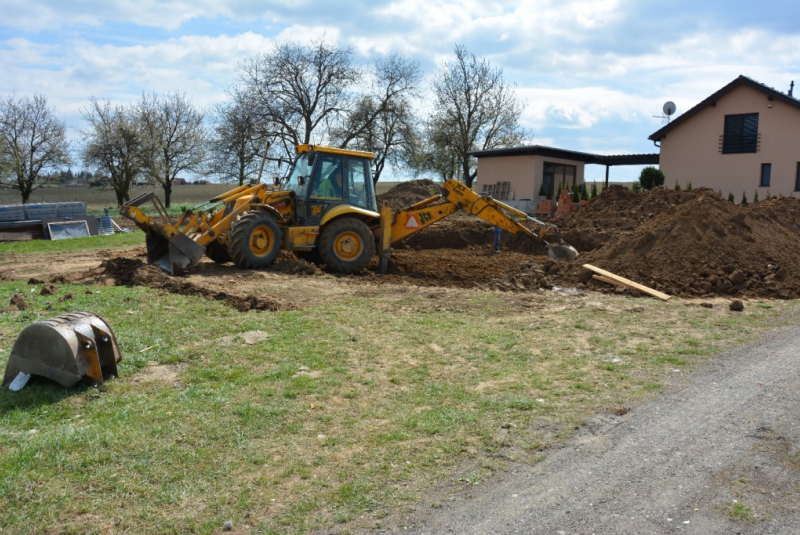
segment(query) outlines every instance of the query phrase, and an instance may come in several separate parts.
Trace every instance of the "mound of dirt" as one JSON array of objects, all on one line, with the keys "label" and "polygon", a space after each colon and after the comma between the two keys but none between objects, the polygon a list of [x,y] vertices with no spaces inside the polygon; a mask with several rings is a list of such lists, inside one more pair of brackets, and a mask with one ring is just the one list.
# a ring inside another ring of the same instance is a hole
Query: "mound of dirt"
[{"label": "mound of dirt", "polygon": [[[548,258],[546,246],[523,235],[502,234],[500,255],[492,251],[493,232],[490,224],[466,213],[457,213],[413,235],[393,248],[387,276],[379,274],[377,257],[363,273],[336,278],[361,282],[492,289],[519,292],[570,286],[612,292],[617,288],[594,280],[583,264],[590,263],[668,294],[684,296],[726,295],[730,296],[800,298],[800,268],[795,260],[800,247],[800,200],[793,198],[774,198],[744,207],[729,202],[711,190],[674,191],[661,188],[638,194],[621,187],[612,187],[573,214],[553,219],[565,241],[582,252],[574,262],[554,262]],[[295,306],[291,301],[281,302],[244,293],[238,279],[249,273],[232,266],[217,267],[209,263],[195,269],[206,267],[205,277],[172,277],[136,258],[106,258],[96,279],[112,279],[115,284],[151,286],[173,292],[221,300],[240,310],[285,310]],[[440,185],[428,180],[401,183],[381,197],[396,208],[407,206],[440,192]],[[290,253],[283,253],[268,271],[291,277],[319,277],[330,273]],[[229,287],[207,280],[227,269],[235,270],[237,282]],[[537,233],[542,227],[530,221],[524,223]],[[559,237],[550,231],[545,239],[556,243]]]},{"label": "mound of dirt", "polygon": [[377,196],[378,206],[385,202],[393,209],[400,209],[438,194],[442,193],[442,184],[427,179],[409,181],[400,183],[381,195]]},{"label": "mound of dirt", "polygon": [[265,310],[274,311],[290,309],[291,307],[277,301],[253,295],[242,295],[214,290],[200,286],[167,274],[156,265],[148,265],[138,259],[124,258],[119,257],[106,260],[101,265],[103,276],[112,278],[116,285],[133,286],[146,286],[159,289],[175,294],[200,296],[211,300],[224,301],[227,305],[240,311],[257,310]]},{"label": "mound of dirt", "polygon": [[586,252],[569,266],[562,266],[561,275],[572,281],[587,280],[588,276],[580,265],[590,263],[673,295],[695,295],[722,294],[790,298],[800,296],[800,269],[796,265],[796,251],[800,250],[800,201],[793,198],[770,199],[745,207],[728,202],[710,188],[681,192],[658,189],[642,194],[628,193],[612,187],[583,209],[558,221],[566,240]]},{"label": "mound of dirt", "polygon": [[703,189],[688,191],[677,191],[660,188],[655,188],[646,192],[638,193],[621,186],[611,186],[599,196],[572,214],[558,217],[553,222],[562,229],[562,238],[580,251],[589,251],[600,247],[610,239],[635,230],[645,222],[657,217],[670,208],[692,200],[702,193]]}]

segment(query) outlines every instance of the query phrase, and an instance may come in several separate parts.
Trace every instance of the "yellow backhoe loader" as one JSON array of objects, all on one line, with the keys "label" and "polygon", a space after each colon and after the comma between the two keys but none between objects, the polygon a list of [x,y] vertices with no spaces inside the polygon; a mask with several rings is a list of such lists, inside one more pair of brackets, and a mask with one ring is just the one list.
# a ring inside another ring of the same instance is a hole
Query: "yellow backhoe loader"
[{"label": "yellow backhoe loader", "polygon": [[[455,180],[444,182],[443,193],[396,212],[386,205],[378,209],[370,173],[372,153],[301,144],[297,149],[297,157],[288,176],[273,187],[262,184],[238,187],[187,211],[174,223],[154,193],[146,193],[121,206],[120,213],[135,222],[146,234],[148,263],[156,264],[172,274],[178,274],[198,264],[204,254],[219,264],[230,261],[243,268],[254,269],[267,267],[273,263],[281,250],[289,250],[301,257],[324,263],[334,272],[352,273],[364,269],[378,249],[381,259],[381,272],[386,273],[391,246],[413,233],[462,209],[514,234],[523,233],[546,244],[551,258],[571,260],[578,256],[575,249],[563,243],[555,227],[532,218],[522,212],[489,197],[479,195]],[[519,222],[525,219],[534,221],[542,227],[537,234]],[[139,208],[149,200],[156,208],[152,218]],[[545,238],[553,233],[561,244],[552,246]]]}]

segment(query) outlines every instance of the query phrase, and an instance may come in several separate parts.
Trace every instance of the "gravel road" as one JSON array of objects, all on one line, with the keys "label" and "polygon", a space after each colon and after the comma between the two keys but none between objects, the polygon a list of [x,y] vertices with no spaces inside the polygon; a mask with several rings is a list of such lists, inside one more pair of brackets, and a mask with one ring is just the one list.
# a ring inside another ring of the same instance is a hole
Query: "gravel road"
[{"label": "gravel road", "polygon": [[655,534],[666,533],[721,534],[800,533],[800,342],[800,326],[773,330],[757,343],[721,354],[683,380],[679,379],[661,396],[620,417],[603,414],[579,430],[571,444],[549,453],[544,461],[534,466],[520,466],[474,488],[471,497],[439,496],[442,508],[422,507],[394,531],[419,534],[603,534]]}]

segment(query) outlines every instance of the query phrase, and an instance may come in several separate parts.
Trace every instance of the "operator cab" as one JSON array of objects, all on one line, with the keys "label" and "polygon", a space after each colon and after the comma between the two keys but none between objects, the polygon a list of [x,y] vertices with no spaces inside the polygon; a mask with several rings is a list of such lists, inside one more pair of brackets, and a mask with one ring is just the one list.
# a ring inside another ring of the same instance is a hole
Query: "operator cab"
[{"label": "operator cab", "polygon": [[372,182],[369,162],[374,157],[372,153],[322,147],[317,150],[311,145],[301,145],[297,148],[299,155],[283,189],[295,191],[296,197],[296,215],[299,223],[306,225],[318,224],[324,214],[334,206],[345,204],[374,212],[377,208]]}]

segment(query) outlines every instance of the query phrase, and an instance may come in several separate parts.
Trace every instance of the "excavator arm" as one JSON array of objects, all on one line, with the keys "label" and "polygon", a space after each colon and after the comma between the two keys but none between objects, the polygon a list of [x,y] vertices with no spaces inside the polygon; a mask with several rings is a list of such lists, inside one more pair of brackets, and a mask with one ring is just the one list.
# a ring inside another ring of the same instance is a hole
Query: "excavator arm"
[{"label": "excavator arm", "polygon": [[[522,233],[547,246],[549,255],[555,259],[573,260],[577,255],[577,251],[569,245],[564,244],[555,226],[540,221],[512,207],[487,196],[479,195],[462,183],[454,180],[447,180],[443,186],[444,194],[434,196],[395,212],[385,204],[381,211],[380,248],[381,273],[386,273],[388,266],[388,259],[391,246],[410,235],[458,211],[462,210],[514,234]],[[541,225],[541,231],[536,233],[520,223],[519,219],[529,220]],[[549,232],[555,232],[561,245],[552,245],[544,239]]]}]

